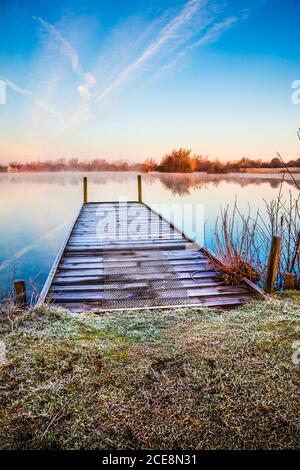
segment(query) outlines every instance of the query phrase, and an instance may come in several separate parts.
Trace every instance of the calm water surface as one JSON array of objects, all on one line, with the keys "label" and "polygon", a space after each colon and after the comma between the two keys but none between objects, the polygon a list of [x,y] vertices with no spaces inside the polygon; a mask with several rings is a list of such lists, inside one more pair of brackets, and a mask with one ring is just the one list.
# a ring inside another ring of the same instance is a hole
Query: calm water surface
[{"label": "calm water surface", "polygon": [[[2,292],[7,292],[11,287],[14,278],[24,278],[31,290],[41,290],[55,257],[82,202],[82,173],[49,173],[27,174],[0,174],[0,287]],[[269,201],[277,196],[281,178],[279,174],[240,174],[218,175],[194,174],[190,175],[151,174],[143,176],[143,200],[150,205],[154,203],[156,209],[168,217],[168,205],[172,205],[179,214],[181,207],[203,208],[205,224],[205,244],[210,247],[212,240],[212,231],[221,206],[232,205],[237,197],[239,208],[246,213],[249,203],[253,212],[258,208],[264,211],[264,199]],[[89,173],[89,201],[109,201],[121,199],[137,200],[136,173]],[[203,243],[202,221],[193,226],[192,220],[197,212],[186,211],[188,220],[184,227],[187,234]],[[288,196],[290,190],[295,196],[297,191],[289,180],[283,183],[283,193]],[[181,215],[174,221],[181,226]]]}]

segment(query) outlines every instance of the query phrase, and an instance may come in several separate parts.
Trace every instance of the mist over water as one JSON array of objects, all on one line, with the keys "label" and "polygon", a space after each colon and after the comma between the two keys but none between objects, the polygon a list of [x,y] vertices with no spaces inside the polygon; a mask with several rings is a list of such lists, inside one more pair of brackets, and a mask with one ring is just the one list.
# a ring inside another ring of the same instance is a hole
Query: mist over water
[{"label": "mist over water", "polygon": [[[68,231],[82,204],[82,176],[88,176],[88,185],[89,201],[100,201],[137,200],[137,190],[136,173],[126,173],[16,173],[0,175],[0,287],[2,292],[7,292],[11,287],[14,279],[20,278],[26,281],[30,291],[41,289],[45,281],[59,249]],[[143,200],[168,218],[170,217],[170,206],[172,206],[175,223],[190,236],[210,248],[213,240],[213,231],[221,206],[233,205],[236,199],[241,212],[247,214],[250,208],[253,215],[259,208],[264,215],[265,207],[264,200],[269,201],[277,197],[282,178],[280,174],[240,174],[210,175],[198,173],[194,174],[143,174]],[[286,176],[282,189],[283,196],[288,199],[290,192],[295,196],[299,193],[291,180]],[[202,220],[192,220],[200,206]],[[185,212],[184,227],[180,226],[182,222],[181,213],[184,206]],[[202,232],[205,224],[205,238]]]}]

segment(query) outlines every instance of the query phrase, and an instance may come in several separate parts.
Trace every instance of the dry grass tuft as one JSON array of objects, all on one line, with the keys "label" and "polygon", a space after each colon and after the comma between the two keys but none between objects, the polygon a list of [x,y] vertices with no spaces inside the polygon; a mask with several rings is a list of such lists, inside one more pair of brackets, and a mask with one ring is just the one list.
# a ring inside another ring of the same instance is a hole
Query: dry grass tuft
[{"label": "dry grass tuft", "polygon": [[299,367],[292,363],[293,341],[299,338],[300,295],[278,296],[267,302],[256,302],[230,312],[221,313],[203,309],[187,309],[112,313],[101,316],[87,315],[72,317],[66,311],[44,308],[16,314],[2,312],[0,319],[1,336],[6,346],[6,361],[1,367],[0,440],[2,449],[272,449],[296,448],[299,444],[299,430],[297,392]]},{"label": "dry grass tuft", "polygon": [[257,227],[256,221],[253,224],[249,213],[247,218],[240,215],[237,205],[236,201],[230,217],[228,206],[225,210],[221,209],[221,220],[217,219],[215,227],[215,243],[214,250],[218,259],[211,259],[216,268],[221,268],[222,273],[222,277],[227,284],[232,285],[241,285],[245,277],[253,282],[261,281],[261,268],[257,258],[258,254],[256,235]]},{"label": "dry grass tuft", "polygon": [[230,255],[224,256],[221,255],[219,258],[220,262],[212,257],[211,262],[217,270],[221,268],[222,278],[227,285],[237,286],[242,284],[244,278],[246,278],[253,282],[260,281],[261,277],[259,273],[255,270],[250,261],[241,257],[239,253],[231,251]]}]

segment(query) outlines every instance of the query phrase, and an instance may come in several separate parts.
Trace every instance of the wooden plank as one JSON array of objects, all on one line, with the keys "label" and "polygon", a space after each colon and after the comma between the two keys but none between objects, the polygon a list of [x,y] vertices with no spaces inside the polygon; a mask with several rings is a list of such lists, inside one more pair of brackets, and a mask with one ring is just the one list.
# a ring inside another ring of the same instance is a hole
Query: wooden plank
[{"label": "wooden plank", "polygon": [[184,239],[179,233],[168,230],[153,231],[150,226],[147,229],[135,228],[135,233],[129,230],[118,229],[111,231],[106,230],[98,233],[94,230],[90,232],[84,231],[76,232],[75,231],[70,240],[79,241],[83,238],[87,240],[93,240],[97,241],[102,237],[121,237],[121,236],[132,239],[144,237],[145,239],[163,237],[175,239],[177,238]]},{"label": "wooden plank", "polygon": [[102,234],[97,237],[93,238],[82,235],[76,239],[69,240],[68,246],[78,246],[78,247],[87,245],[88,246],[107,246],[111,244],[115,246],[119,244],[126,243],[129,247],[137,245],[139,246],[143,244],[155,244],[169,243],[173,242],[174,243],[185,244],[188,242],[186,240],[180,237],[167,234],[154,235],[154,234],[148,236],[147,234],[137,233],[134,237],[129,234],[119,233],[121,234],[114,234],[110,236],[107,234]]},{"label": "wooden plank", "polygon": [[[131,250],[122,251],[118,250],[110,252],[109,257],[110,260],[119,260],[121,256],[124,261],[138,260],[145,261],[154,259],[161,259],[162,257],[170,260],[179,259],[177,260],[186,259],[207,259],[207,257],[201,252],[194,250],[189,250],[179,251],[175,250],[171,251],[167,251],[161,250],[157,252],[153,251],[135,251]],[[82,257],[75,255],[76,256],[70,255],[65,253],[62,259],[62,261],[66,260],[72,262],[92,262],[102,260],[104,259],[104,256],[82,256]]]},{"label": "wooden plank", "polygon": [[176,244],[179,240],[186,244],[186,241],[180,237],[161,234],[162,235],[152,235],[146,238],[145,234],[138,234],[134,236],[122,234],[116,234],[109,236],[102,234],[98,237],[93,238],[81,236],[76,239],[73,238],[68,241],[68,246],[74,246],[78,247],[85,246],[104,246],[112,243],[115,245],[124,242],[133,245],[136,243],[142,244],[143,243],[155,243],[168,242],[172,241]]},{"label": "wooden plank", "polygon": [[[200,266],[186,266],[182,265],[170,267],[170,265],[164,264],[166,265],[151,266],[153,267],[145,266],[143,269],[141,266],[127,267],[126,270],[126,276],[139,276],[139,274],[149,274],[149,276],[153,273],[157,273],[158,269],[160,273],[173,273],[171,274],[189,273],[192,275],[204,272],[211,271],[211,267],[205,263],[202,267]],[[117,275],[117,271],[121,271],[115,267],[110,268],[105,266],[104,268],[89,268],[85,269],[81,268],[69,269],[59,268],[58,273],[59,277],[78,277],[100,275],[108,276]]]},{"label": "wooden plank", "polygon": [[[90,302],[95,301],[108,300],[111,302],[118,302],[123,299],[110,298],[110,292],[103,291],[101,292],[92,292],[69,292],[57,293],[55,292],[51,294],[51,301],[64,303],[73,302]],[[186,292],[190,298],[197,297],[195,298],[208,297],[216,297],[239,296],[243,294],[247,295],[248,291],[245,287],[227,289],[224,287],[207,287],[190,289]],[[152,298],[152,291],[145,289],[140,289],[136,290],[132,289],[127,291],[129,292],[124,291],[124,300],[129,300],[131,295],[139,299],[147,299]],[[178,288],[174,289],[164,289],[155,291],[154,295],[158,298],[163,299],[173,299],[178,298]],[[118,295],[122,297],[122,293]]]},{"label": "wooden plank", "polygon": [[[194,298],[195,303],[189,303],[178,305],[174,305],[173,299],[170,299],[170,304],[166,303],[163,305],[146,305],[143,307],[131,307],[130,310],[135,311],[161,310],[179,308],[181,309],[185,307],[196,309],[203,308],[215,308],[224,309],[236,307],[252,301],[254,300],[253,296],[242,296],[238,297],[232,297],[213,299],[215,298],[203,299],[202,297],[201,302]],[[116,305],[112,308],[103,308],[100,301],[98,304],[97,302],[71,303],[72,302],[63,304],[64,308],[71,310],[74,313],[88,312],[97,314],[101,314],[104,310],[105,313],[124,310],[124,306],[120,305]]]},{"label": "wooden plank", "polygon": [[[66,284],[83,283],[102,283],[107,280],[107,276],[101,275],[95,275],[65,277],[58,274],[55,278],[55,283],[57,284],[62,283]],[[153,281],[162,280],[169,281],[174,280],[174,276],[170,276],[170,273],[151,273],[151,275],[148,273],[139,273],[139,280],[146,280]],[[117,274],[114,279],[111,275],[108,281],[113,282],[120,282],[121,280],[124,282],[134,281],[136,278],[134,275],[131,277],[125,273],[123,274]],[[217,280],[218,278],[216,275],[215,271],[205,271],[196,273],[193,277],[198,280],[203,279],[212,278],[214,275]],[[182,279],[191,279],[190,273],[177,273],[177,278],[181,280]]]},{"label": "wooden plank", "polygon": [[[51,288],[51,292],[70,292],[95,291],[100,292],[105,290],[108,291],[115,291],[136,289],[149,287],[149,282],[137,282],[127,283],[120,283],[110,284],[106,283],[101,285],[87,285],[89,284],[81,285],[60,285],[52,284]],[[201,288],[212,287],[225,287],[224,282],[214,280],[209,278],[203,280],[198,284],[193,281],[183,280],[180,281],[181,285],[179,288],[187,289],[187,288],[192,290]],[[157,290],[165,290],[164,283],[159,286],[155,286]]]},{"label": "wooden plank", "polygon": [[[74,255],[77,254],[81,256],[89,254],[95,255],[97,254],[102,255],[104,250],[108,253],[110,252],[117,251],[117,250],[122,251],[126,249],[126,244],[121,245],[116,245],[88,248],[90,247],[80,248],[66,248],[65,253]],[[156,251],[161,247],[153,244],[143,244],[139,245],[137,244],[135,246],[130,244],[129,248],[134,248],[134,250],[151,250]],[[162,245],[161,246],[162,249],[178,249],[185,250],[190,245],[185,244],[179,245],[175,245],[170,242],[170,243]]]},{"label": "wooden plank", "polygon": [[[113,268],[132,268],[137,266],[142,268],[149,267],[158,267],[162,265],[162,260],[158,260],[133,261],[117,261],[113,262],[109,261],[106,262],[104,261],[97,263],[98,262],[77,263],[61,262],[59,268],[61,270],[67,270],[90,269]],[[208,265],[208,261],[204,259],[192,260],[184,260],[163,260],[170,266],[184,266],[191,265],[195,269],[199,266]]]}]

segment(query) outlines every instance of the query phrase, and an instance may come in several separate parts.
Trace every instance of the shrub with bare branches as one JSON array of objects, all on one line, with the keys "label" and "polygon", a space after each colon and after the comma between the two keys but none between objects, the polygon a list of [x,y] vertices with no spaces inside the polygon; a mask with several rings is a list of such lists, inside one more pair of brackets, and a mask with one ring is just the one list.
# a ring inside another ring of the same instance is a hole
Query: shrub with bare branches
[{"label": "shrub with bare branches", "polygon": [[232,210],[228,206],[221,210],[221,215],[216,221],[214,233],[215,239],[213,248],[217,258],[223,263],[224,280],[230,284],[239,285],[244,277],[264,284],[266,271],[272,236],[277,235],[282,236],[282,243],[276,287],[279,291],[284,286],[284,274],[287,272],[295,274],[299,277],[300,271],[300,195],[295,197],[290,190],[289,197],[285,198],[282,192],[283,179],[277,198],[269,202],[265,201],[265,211],[258,210],[252,217],[250,206],[247,215],[241,214],[236,201]]}]

